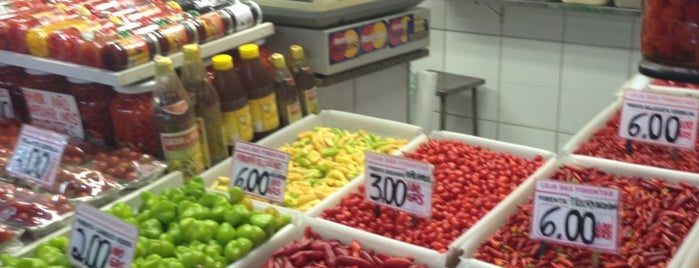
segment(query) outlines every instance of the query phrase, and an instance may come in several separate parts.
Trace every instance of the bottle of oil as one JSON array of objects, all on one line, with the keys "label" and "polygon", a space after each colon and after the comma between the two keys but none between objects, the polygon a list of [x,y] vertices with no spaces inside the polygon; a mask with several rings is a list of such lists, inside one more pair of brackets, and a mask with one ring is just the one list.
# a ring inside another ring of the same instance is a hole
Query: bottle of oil
[{"label": "bottle of oil", "polygon": [[252,141],[254,134],[250,109],[242,84],[234,68],[233,58],[227,54],[215,55],[212,59],[212,63],[214,71],[214,87],[218,94],[221,102],[221,109],[223,121],[223,126],[226,144],[228,145],[229,154],[231,154],[236,141],[240,140],[245,141]]},{"label": "bottle of oil", "polygon": [[303,115],[314,114],[318,113],[317,88],[315,85],[315,77],[311,68],[306,61],[303,47],[296,45],[291,45],[289,49],[291,71],[296,82],[302,107]]},{"label": "bottle of oil", "polygon": [[246,44],[239,47],[238,51],[241,59],[240,70],[240,77],[248,99],[253,122],[254,134],[254,139],[258,140],[265,137],[279,128],[279,117],[277,108],[276,95],[273,89],[272,81],[264,67],[259,56],[259,49],[257,45],[253,44]]},{"label": "bottle of oil", "polygon": [[301,119],[303,117],[296,85],[294,79],[287,66],[284,56],[279,53],[275,53],[270,56],[270,62],[272,63],[274,70],[273,74],[274,74],[273,80],[275,93],[277,98],[277,103],[279,114],[281,127],[285,126]]},{"label": "bottle of oil", "polygon": [[199,140],[199,134],[196,127],[194,110],[188,96],[174,70],[171,59],[156,55],[155,62],[156,73],[155,77],[156,85],[153,92],[153,105],[156,128],[161,142],[163,154],[170,171],[182,171],[186,177],[200,174],[205,168]]},{"label": "bottle of oil", "polygon": [[224,139],[219,97],[209,79],[200,56],[200,50],[198,44],[188,44],[183,47],[184,59],[184,64],[181,69],[181,78],[184,88],[193,96],[192,100],[194,104],[195,118],[200,137],[200,143],[206,167],[210,167],[223,160],[228,156],[227,145]]}]

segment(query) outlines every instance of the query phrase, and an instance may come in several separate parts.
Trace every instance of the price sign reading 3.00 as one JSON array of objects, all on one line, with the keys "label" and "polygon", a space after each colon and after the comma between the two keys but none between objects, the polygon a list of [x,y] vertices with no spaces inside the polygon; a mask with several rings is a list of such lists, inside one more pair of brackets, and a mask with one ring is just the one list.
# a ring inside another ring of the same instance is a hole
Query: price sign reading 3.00
[{"label": "price sign reading 3.00", "polygon": [[290,158],[289,154],[250,143],[244,142],[236,142],[233,159],[231,186],[238,186],[246,192],[250,194],[283,204],[285,189],[288,164]]},{"label": "price sign reading 3.00", "polygon": [[699,104],[696,99],[690,98],[670,96],[639,91],[631,90],[625,93],[624,98],[624,102],[619,132],[620,137],[628,139],[694,150],[696,133],[697,115]]},{"label": "price sign reading 3.00", "polygon": [[76,207],[76,212],[71,232],[69,245],[67,249],[67,253],[72,264],[78,267],[93,268],[126,268],[130,267],[133,260],[139,232],[137,227],[131,224],[125,222],[118,218],[101,211],[88,205],[78,204]]},{"label": "price sign reading 3.00", "polygon": [[67,137],[55,132],[27,125],[23,125],[13,154],[6,168],[8,174],[13,176],[49,187],[53,186],[63,152],[67,142]]},{"label": "price sign reading 3.00", "polygon": [[366,199],[371,202],[390,207],[415,215],[426,218],[430,218],[432,209],[432,188],[433,166],[430,164],[405,158],[379,154],[367,151],[365,154],[365,177]]},{"label": "price sign reading 3.00", "polygon": [[617,245],[619,197],[618,189],[606,188],[542,180],[537,181],[534,199],[534,209],[530,234],[533,239],[540,239],[568,245],[585,247],[607,252],[616,252]]}]

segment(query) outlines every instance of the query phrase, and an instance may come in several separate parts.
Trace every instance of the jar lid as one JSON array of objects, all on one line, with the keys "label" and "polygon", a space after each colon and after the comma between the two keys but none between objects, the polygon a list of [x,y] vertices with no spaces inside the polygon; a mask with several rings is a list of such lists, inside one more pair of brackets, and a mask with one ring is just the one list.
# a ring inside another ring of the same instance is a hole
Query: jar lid
[{"label": "jar lid", "polygon": [[30,75],[36,75],[40,76],[45,75],[51,75],[51,73],[41,71],[32,69],[26,69],[25,67],[24,72]]},{"label": "jar lid", "polygon": [[72,77],[68,77],[66,78],[69,83],[76,84],[88,84],[93,82],[85,80],[84,80]]},{"label": "jar lid", "polygon": [[124,94],[140,94],[150,92],[152,92],[155,87],[156,83],[154,79],[152,79],[145,82],[140,83],[127,86],[120,86],[122,87],[115,86],[114,89],[116,92]]}]

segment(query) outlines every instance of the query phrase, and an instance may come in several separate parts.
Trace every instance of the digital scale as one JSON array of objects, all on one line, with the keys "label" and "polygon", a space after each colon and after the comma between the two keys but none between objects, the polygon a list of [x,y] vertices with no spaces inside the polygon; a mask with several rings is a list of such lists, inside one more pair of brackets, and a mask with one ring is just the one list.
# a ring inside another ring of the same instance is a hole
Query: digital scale
[{"label": "digital scale", "polygon": [[311,28],[324,28],[353,22],[367,18],[375,17],[386,14],[399,11],[416,5],[423,0],[254,0],[261,6],[265,21],[269,21],[279,25],[295,26]]},{"label": "digital scale", "polygon": [[317,1],[255,0],[262,8],[265,20],[275,22],[275,33],[267,42],[273,50],[286,52],[291,44],[303,45],[309,64],[317,74],[328,76],[424,48],[429,45],[429,9],[414,7],[421,0],[331,0]]}]

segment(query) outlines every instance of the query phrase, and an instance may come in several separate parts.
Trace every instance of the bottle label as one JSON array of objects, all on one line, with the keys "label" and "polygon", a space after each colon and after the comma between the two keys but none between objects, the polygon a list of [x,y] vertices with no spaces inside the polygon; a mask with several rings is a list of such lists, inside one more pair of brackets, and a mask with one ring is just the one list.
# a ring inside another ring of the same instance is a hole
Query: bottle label
[{"label": "bottle label", "polygon": [[307,110],[309,114],[317,114],[318,110],[317,93],[317,87],[315,86],[311,88],[303,91],[302,97],[304,98],[304,102]]},{"label": "bottle label", "polygon": [[163,107],[161,108],[166,112],[175,115],[181,115],[187,112],[187,111],[189,107],[188,103],[184,100],[181,100],[177,102]]},{"label": "bottle label", "polygon": [[291,124],[299,120],[303,117],[302,114],[302,110],[299,101],[294,102],[294,103],[287,105],[286,109],[286,118],[288,118],[288,123]]},{"label": "bottle label", "polygon": [[81,115],[75,98],[71,95],[23,87],[21,89],[26,102],[27,107],[30,117],[31,124],[43,128],[83,139],[85,138]]},{"label": "bottle label", "polygon": [[196,117],[195,122],[197,129],[199,137],[199,141],[201,149],[203,156],[204,163],[206,167],[210,167],[211,165],[210,152],[209,150],[207,134],[205,124],[204,118],[200,117]]},{"label": "bottle label", "polygon": [[0,118],[14,118],[14,111],[13,104],[11,98],[10,92],[8,89],[4,88],[0,88]]},{"label": "bottle label", "polygon": [[250,108],[252,116],[253,122],[254,132],[264,132],[268,131],[273,130],[279,127],[279,117],[276,102],[276,96],[274,92],[270,94],[261,98],[249,100]]},{"label": "bottle label", "polygon": [[227,145],[234,146],[235,142],[239,140],[250,141],[253,139],[253,135],[252,118],[249,105],[245,105],[245,106],[237,110],[222,113],[222,117],[224,134]]},{"label": "bottle label", "polygon": [[203,41],[209,41],[220,38],[224,35],[225,30],[223,20],[219,14],[215,12],[210,12],[205,14],[198,17],[204,28],[206,33],[206,39]]},{"label": "bottle label", "polygon": [[163,51],[163,55],[168,55],[176,52],[180,50],[183,46],[189,42],[186,30],[184,26],[180,24],[175,24],[170,26],[169,26],[160,30],[163,35],[165,36],[169,46],[169,51]]},{"label": "bottle label", "polygon": [[232,5],[226,9],[229,9],[233,15],[237,23],[236,26],[236,32],[242,31],[251,27],[255,25],[254,17],[252,12],[248,6],[239,2],[235,2],[237,3]]},{"label": "bottle label", "polygon": [[170,170],[177,170],[182,171],[188,176],[198,174],[205,169],[203,159],[203,155],[201,149],[199,135],[196,124],[192,126],[192,127],[184,131],[173,133],[160,133],[160,137],[164,156]]},{"label": "bottle label", "polygon": [[116,44],[122,47],[126,53],[127,57],[127,67],[130,67],[147,63],[150,59],[150,50],[144,38],[140,36],[131,36],[133,37],[124,38],[117,41]]}]

